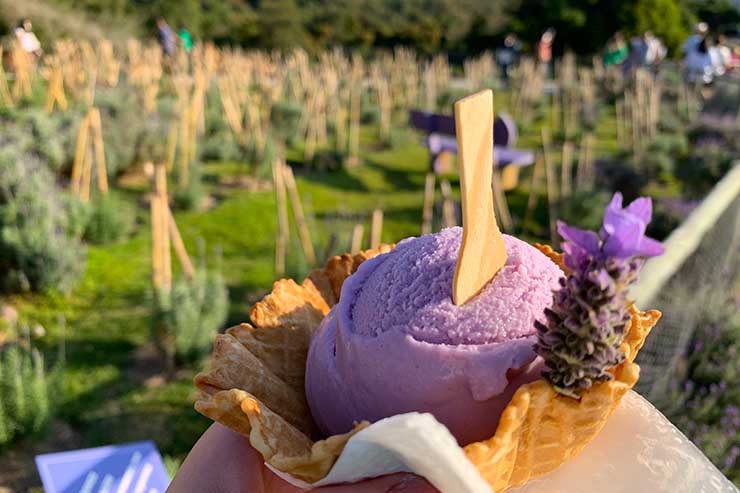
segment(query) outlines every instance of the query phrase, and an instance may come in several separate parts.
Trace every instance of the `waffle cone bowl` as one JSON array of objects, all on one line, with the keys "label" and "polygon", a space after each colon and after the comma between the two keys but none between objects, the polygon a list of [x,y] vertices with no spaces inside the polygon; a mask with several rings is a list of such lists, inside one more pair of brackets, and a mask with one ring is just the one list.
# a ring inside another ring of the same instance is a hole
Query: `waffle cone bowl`
[{"label": "waffle cone bowl", "polygon": [[[251,445],[262,454],[266,463],[274,470],[309,484],[316,483],[327,476],[353,435],[370,426],[368,422],[357,423],[352,431],[316,441],[318,433],[307,404],[304,388],[304,374],[311,335],[338,300],[343,282],[366,260],[394,248],[389,245],[383,245],[376,250],[367,250],[353,256],[347,254],[330,259],[324,268],[315,270],[300,284],[289,279],[276,282],[271,293],[253,307],[250,314],[253,325],[243,324],[232,328],[215,340],[210,371],[198,375],[194,380],[199,392],[195,405],[197,411],[249,438]],[[578,454],[599,433],[624,396],[635,384],[639,376],[639,369],[634,360],[646,337],[661,315],[657,310],[642,312],[631,306],[631,317],[621,349],[626,355],[624,362],[612,369],[613,380],[593,385],[577,400],[558,394],[550,383],[542,379],[520,386],[501,416],[495,435],[488,440],[472,443],[464,447],[464,455],[494,491],[501,492],[553,471]],[[537,247],[564,270],[562,256],[547,246]]]}]

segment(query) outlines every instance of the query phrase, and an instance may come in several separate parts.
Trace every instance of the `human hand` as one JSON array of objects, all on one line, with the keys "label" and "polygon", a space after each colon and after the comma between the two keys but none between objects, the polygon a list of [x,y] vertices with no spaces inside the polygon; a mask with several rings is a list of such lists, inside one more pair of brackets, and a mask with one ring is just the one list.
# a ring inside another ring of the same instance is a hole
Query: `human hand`
[{"label": "human hand", "polygon": [[[282,480],[266,467],[260,454],[251,446],[246,438],[219,424],[213,424],[198,441],[191,451],[168,489],[168,493],[299,493],[303,491]],[[400,473],[349,485],[339,485],[310,490],[315,493],[388,493],[392,492],[417,493],[439,493],[425,479],[407,473]]]}]

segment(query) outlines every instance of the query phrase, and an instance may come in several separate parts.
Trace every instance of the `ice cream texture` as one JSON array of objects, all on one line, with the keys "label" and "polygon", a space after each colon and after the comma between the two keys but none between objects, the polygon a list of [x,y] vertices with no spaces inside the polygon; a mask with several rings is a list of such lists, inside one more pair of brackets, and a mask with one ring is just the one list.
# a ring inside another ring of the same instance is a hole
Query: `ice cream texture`
[{"label": "ice cream texture", "polygon": [[313,336],[306,366],[306,393],[313,417],[324,435],[348,432],[356,421],[373,420],[412,411],[430,412],[449,429],[462,445],[491,437],[494,433],[501,413],[519,386],[539,378],[542,366],[532,347],[536,340],[534,320],[544,321],[544,309],[552,304],[552,295],[563,272],[549,258],[523,241],[504,235],[508,258],[507,263],[478,295],[462,306],[455,306],[451,299],[452,285],[462,234],[462,228],[449,228],[435,234],[404,240],[392,251],[366,261],[343,285],[339,302],[325,318]]}]

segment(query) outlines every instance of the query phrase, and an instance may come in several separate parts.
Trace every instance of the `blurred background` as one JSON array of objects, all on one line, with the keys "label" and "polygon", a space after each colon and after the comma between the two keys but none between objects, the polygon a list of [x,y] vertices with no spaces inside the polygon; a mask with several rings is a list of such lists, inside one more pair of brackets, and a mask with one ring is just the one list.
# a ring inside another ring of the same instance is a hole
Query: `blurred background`
[{"label": "blurred background", "polygon": [[553,227],[557,218],[584,228],[597,229],[612,192],[653,197],[654,217],[648,234],[666,242],[667,255],[649,263],[633,295],[641,308],[657,307],[665,314],[639,358],[643,373],[638,388],[736,484],[740,485],[740,129],[740,3],[727,0],[540,1],[400,0],[0,0],[0,492],[43,492],[33,459],[36,454],[149,439],[155,441],[171,474],[210,422],[193,411],[193,376],[206,366],[212,338],[219,330],[249,320],[249,308],[281,277],[301,278],[332,256],[460,224],[452,102],[482,88],[494,88],[496,164],[494,195],[501,228],[528,241],[559,244]]}]

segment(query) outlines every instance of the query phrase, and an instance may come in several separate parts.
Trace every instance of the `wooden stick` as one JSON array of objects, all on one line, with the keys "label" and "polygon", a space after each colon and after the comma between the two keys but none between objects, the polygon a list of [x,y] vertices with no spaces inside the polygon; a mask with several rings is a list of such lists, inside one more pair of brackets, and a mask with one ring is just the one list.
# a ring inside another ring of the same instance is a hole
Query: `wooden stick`
[{"label": "wooden stick", "polygon": [[533,213],[537,203],[538,197],[537,193],[541,185],[541,179],[543,164],[542,159],[539,155],[534,164],[527,205],[523,221],[523,228],[526,228],[526,226]]},{"label": "wooden stick", "polygon": [[502,229],[506,232],[512,231],[512,221],[505,194],[502,188],[500,178],[500,174],[496,173],[493,173],[492,186],[495,209],[498,213],[497,218],[500,221]]},{"label": "wooden stick", "polygon": [[552,245],[556,244],[557,238],[556,222],[557,218],[556,210],[557,204],[557,187],[554,168],[549,153],[550,138],[549,129],[543,127],[541,132],[542,136],[543,152],[543,156],[545,165],[546,185],[548,204],[549,227],[550,233],[550,238]]},{"label": "wooden stick", "polygon": [[93,136],[93,142],[95,155],[98,187],[100,193],[104,196],[108,194],[108,188],[107,169],[104,148],[104,143],[102,135],[102,126],[100,112],[98,108],[91,108],[90,113],[90,130]]},{"label": "wooden stick", "polygon": [[364,226],[360,223],[356,223],[353,228],[350,251],[352,255],[354,255],[360,252],[362,248],[362,242],[364,231]]},{"label": "wooden stick", "polygon": [[287,245],[289,239],[287,206],[286,201],[286,193],[284,183],[284,173],[281,172],[281,164],[278,160],[274,160],[272,164],[273,179],[275,188],[277,211],[277,223],[278,221],[276,244],[275,267],[276,275],[280,276],[284,275],[286,266]]},{"label": "wooden stick", "polygon": [[425,183],[423,205],[421,235],[431,234],[432,230],[435,183],[436,178],[434,173],[428,173],[426,176]]},{"label": "wooden stick", "polygon": [[92,151],[88,146],[85,150],[81,176],[81,186],[79,195],[82,202],[88,202],[90,195],[90,185],[92,173]]},{"label": "wooden stick", "polygon": [[177,145],[178,137],[178,130],[176,122],[173,120],[170,124],[167,141],[166,155],[165,160],[165,164],[167,171],[171,171],[173,168],[176,156]]},{"label": "wooden stick", "polygon": [[370,235],[370,249],[377,249],[381,242],[382,231],[383,225],[383,211],[380,209],[375,209],[373,212],[372,217]]},{"label": "wooden stick", "polygon": [[167,205],[166,212],[170,238],[174,249],[182,268],[187,277],[192,280],[195,278],[195,269],[188,254],[171,210]]},{"label": "wooden stick", "polygon": [[448,180],[444,179],[440,183],[441,194],[443,199],[442,206],[442,212],[443,226],[444,228],[457,226],[457,220],[454,203],[452,199],[452,193],[451,186]]},{"label": "wooden stick", "polygon": [[162,259],[161,228],[159,228],[159,220],[160,214],[159,209],[162,204],[155,190],[151,195],[150,205],[151,217],[152,256],[152,280],[153,286],[157,289],[161,289],[163,284]]},{"label": "wooden stick", "polygon": [[561,164],[561,195],[563,198],[570,196],[572,185],[572,164],[574,149],[572,142],[564,142],[562,147]]},{"label": "wooden stick", "polygon": [[282,164],[284,172],[284,181],[290,200],[294,216],[298,229],[299,236],[306,259],[310,266],[316,265],[316,257],[313,244],[308,226],[305,217],[300,196],[292,169],[287,164]]},{"label": "wooden stick", "polygon": [[162,264],[162,288],[169,292],[172,285],[172,273],[170,243],[169,226],[167,216],[168,204],[167,181],[166,169],[164,165],[160,163],[155,166],[155,200],[159,201],[157,221],[155,227],[159,230]]},{"label": "wooden stick", "polygon": [[457,305],[462,305],[476,295],[496,274],[507,261],[507,253],[503,238],[496,222],[494,210],[492,185],[493,142],[491,137],[493,129],[493,94],[491,90],[485,90],[456,102],[455,107],[456,130],[458,143],[462,209],[463,215],[463,236],[452,289],[453,302]]},{"label": "wooden stick", "polygon": [[75,156],[72,169],[71,178],[71,190],[74,195],[79,195],[81,184],[81,175],[87,149],[87,141],[90,122],[89,115],[88,113],[81,121],[76,141],[76,145]]}]

